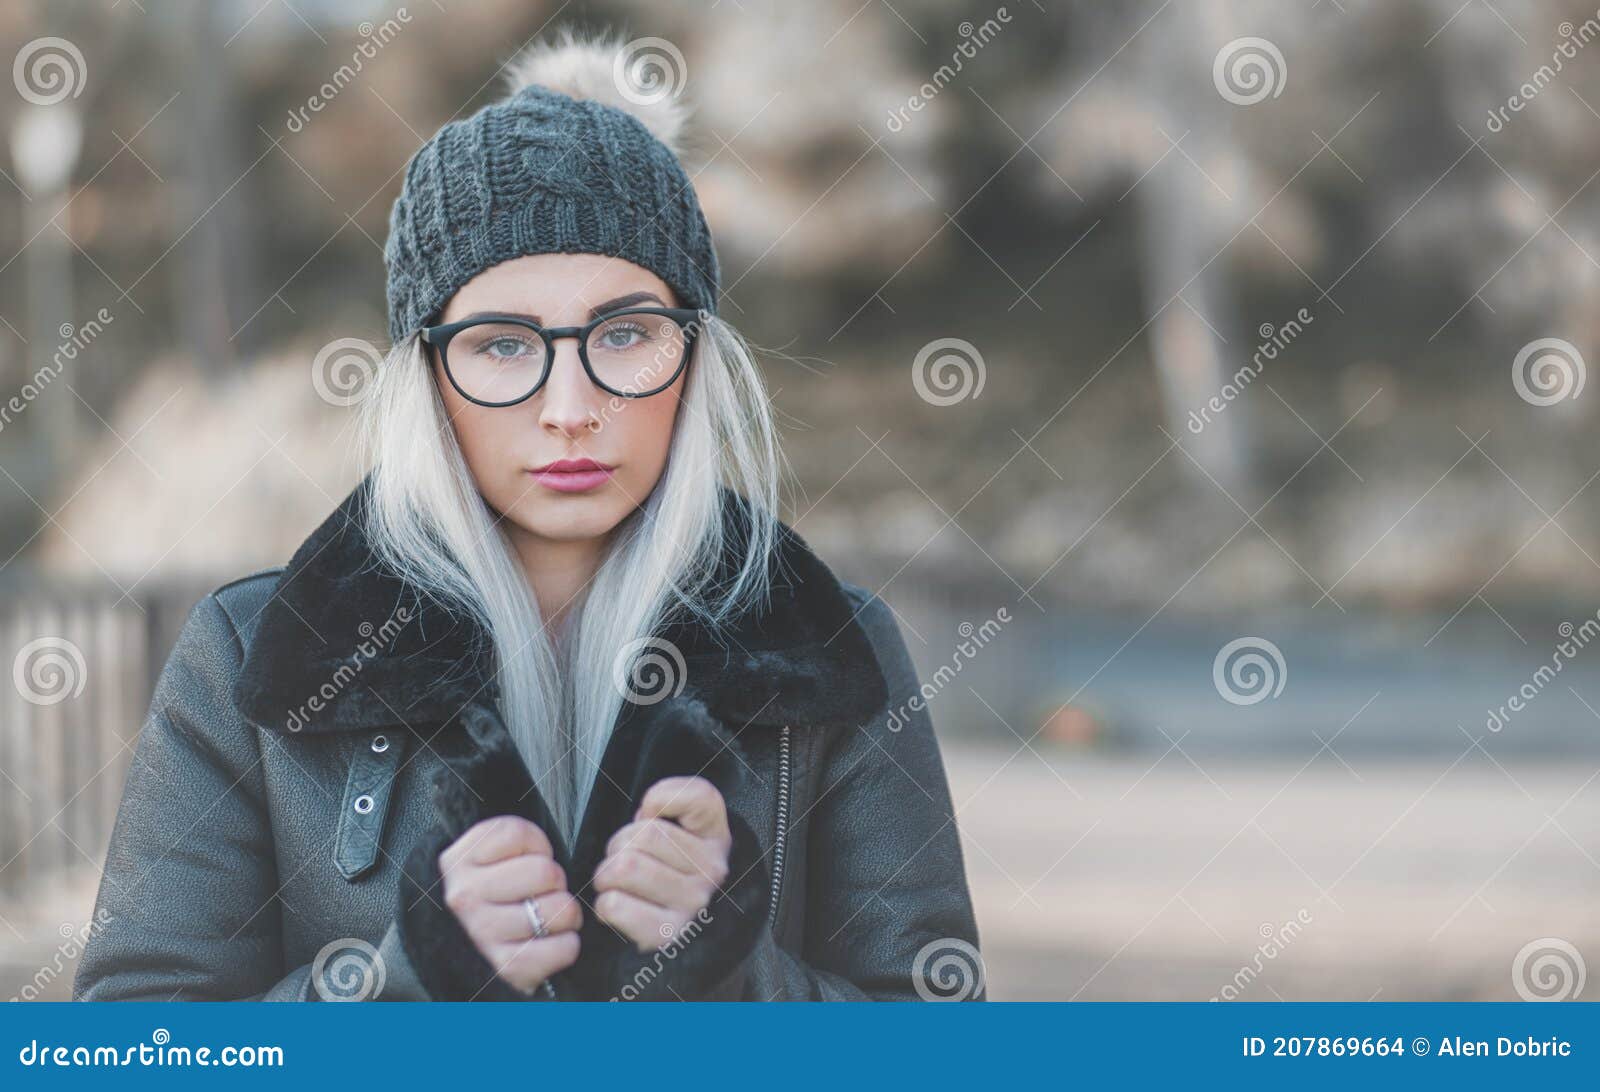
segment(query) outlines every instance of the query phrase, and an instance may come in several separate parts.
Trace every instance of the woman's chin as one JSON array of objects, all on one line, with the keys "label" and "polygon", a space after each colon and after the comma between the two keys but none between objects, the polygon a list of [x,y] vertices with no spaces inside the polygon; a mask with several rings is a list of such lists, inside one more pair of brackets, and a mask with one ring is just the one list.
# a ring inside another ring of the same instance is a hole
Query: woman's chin
[{"label": "woman's chin", "polygon": [[537,539],[554,542],[586,541],[606,536],[618,526],[633,507],[609,491],[590,493],[553,493],[548,497],[524,498],[510,517],[520,530]]}]

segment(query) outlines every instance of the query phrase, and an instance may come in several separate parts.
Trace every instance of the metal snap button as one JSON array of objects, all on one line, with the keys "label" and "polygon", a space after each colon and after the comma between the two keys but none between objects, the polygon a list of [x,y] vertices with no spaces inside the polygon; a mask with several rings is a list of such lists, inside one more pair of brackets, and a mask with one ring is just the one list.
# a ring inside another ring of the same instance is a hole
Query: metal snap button
[{"label": "metal snap button", "polygon": [[374,802],[373,797],[369,794],[362,794],[355,799],[354,804],[354,810],[359,814],[365,815],[371,812],[374,806]]},{"label": "metal snap button", "polygon": [[389,742],[385,735],[376,735],[371,742],[371,750],[375,753],[383,753],[387,751],[389,747]]}]

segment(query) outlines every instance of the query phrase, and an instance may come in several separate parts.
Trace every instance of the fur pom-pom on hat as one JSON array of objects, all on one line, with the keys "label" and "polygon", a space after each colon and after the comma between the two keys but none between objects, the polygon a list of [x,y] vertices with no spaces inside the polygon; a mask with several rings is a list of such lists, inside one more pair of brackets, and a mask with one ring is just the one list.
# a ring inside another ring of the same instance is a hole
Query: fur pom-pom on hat
[{"label": "fur pom-pom on hat", "polygon": [[606,32],[586,37],[565,26],[546,40],[535,42],[505,65],[505,77],[510,96],[530,86],[541,86],[576,99],[599,102],[631,114],[676,155],[683,153],[682,139],[693,109],[677,92],[684,81],[683,58],[670,44],[654,37],[625,42],[620,34]]}]

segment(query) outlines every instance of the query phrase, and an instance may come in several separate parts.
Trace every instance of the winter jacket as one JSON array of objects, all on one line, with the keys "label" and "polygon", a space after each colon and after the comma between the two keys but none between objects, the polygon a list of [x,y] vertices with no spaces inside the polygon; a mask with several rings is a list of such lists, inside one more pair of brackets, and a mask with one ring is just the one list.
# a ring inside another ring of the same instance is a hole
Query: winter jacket
[{"label": "winter jacket", "polygon": [[[74,980],[75,1000],[302,1000],[911,999],[938,995],[951,953],[970,964],[958,996],[982,998],[982,972],[960,843],[941,757],[898,626],[884,602],[837,579],[790,528],[781,527],[770,602],[714,632],[690,620],[668,621],[656,637],[679,677],[668,692],[624,702],[573,845],[564,845],[506,732],[483,629],[376,564],[360,517],[370,479],[355,488],[282,567],[246,576],[211,591],[191,611],[159,680],[132,761],[98,893],[95,916],[108,922],[87,944]],[[443,901],[437,853],[479,819],[509,812],[534,820],[550,837],[571,889],[586,903],[579,961],[527,996],[497,977]],[[660,950],[642,954],[593,914],[591,879],[611,835],[631,818],[642,791],[664,775],[704,775],[724,794],[734,835],[728,877],[704,912]]]}]

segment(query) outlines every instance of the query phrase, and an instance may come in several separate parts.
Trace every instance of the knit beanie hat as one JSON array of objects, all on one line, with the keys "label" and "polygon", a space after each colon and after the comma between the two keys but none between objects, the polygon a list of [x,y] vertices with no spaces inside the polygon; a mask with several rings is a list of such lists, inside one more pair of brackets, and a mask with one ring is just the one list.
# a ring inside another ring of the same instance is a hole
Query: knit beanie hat
[{"label": "knit beanie hat", "polygon": [[524,255],[558,252],[600,254],[623,258],[655,273],[673,289],[681,306],[715,314],[720,280],[717,256],[693,187],[678,159],[678,140],[689,110],[677,100],[629,84],[630,47],[612,39],[582,40],[566,29],[549,42],[539,43],[507,65],[510,94],[467,118],[445,124],[409,161],[402,190],[392,208],[385,254],[389,332],[396,343],[429,323],[462,285],[491,266]]}]

